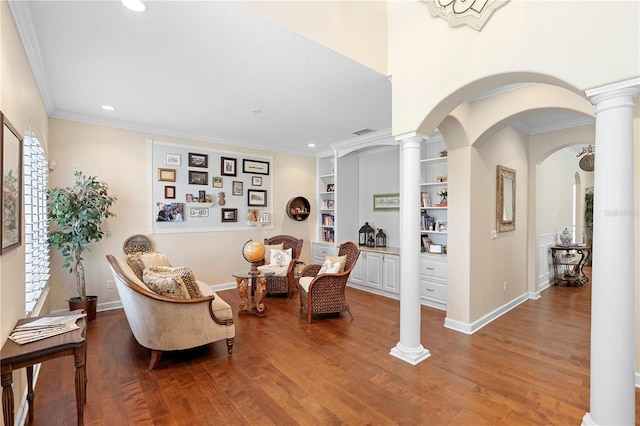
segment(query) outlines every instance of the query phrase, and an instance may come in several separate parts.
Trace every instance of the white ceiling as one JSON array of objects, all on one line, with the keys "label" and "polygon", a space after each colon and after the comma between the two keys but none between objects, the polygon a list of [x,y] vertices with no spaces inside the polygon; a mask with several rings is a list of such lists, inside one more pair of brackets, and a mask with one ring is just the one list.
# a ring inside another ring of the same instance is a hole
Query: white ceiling
[{"label": "white ceiling", "polygon": [[[118,1],[11,1],[11,9],[49,114],[53,117],[207,141],[309,155],[329,149],[329,144],[355,138],[354,132],[364,129],[377,131],[391,128],[391,83],[387,77],[270,21],[231,1],[151,1],[143,14],[129,11]],[[537,116],[518,123],[518,127],[530,134],[563,127],[579,117],[555,115]],[[116,111],[104,111],[101,105],[113,105]]]}]

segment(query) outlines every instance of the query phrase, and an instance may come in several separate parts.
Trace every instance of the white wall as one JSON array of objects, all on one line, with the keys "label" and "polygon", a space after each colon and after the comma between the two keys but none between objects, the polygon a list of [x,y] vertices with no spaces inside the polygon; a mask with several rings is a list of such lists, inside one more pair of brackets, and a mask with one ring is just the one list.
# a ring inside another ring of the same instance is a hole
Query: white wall
[{"label": "white wall", "polygon": [[400,234],[399,211],[384,212],[378,211],[373,211],[373,194],[399,193],[399,150],[397,146],[392,146],[366,151],[359,154],[359,174],[360,190],[358,195],[359,199],[359,222],[361,226],[367,221],[377,232],[381,228],[386,235],[388,247],[400,247]]}]

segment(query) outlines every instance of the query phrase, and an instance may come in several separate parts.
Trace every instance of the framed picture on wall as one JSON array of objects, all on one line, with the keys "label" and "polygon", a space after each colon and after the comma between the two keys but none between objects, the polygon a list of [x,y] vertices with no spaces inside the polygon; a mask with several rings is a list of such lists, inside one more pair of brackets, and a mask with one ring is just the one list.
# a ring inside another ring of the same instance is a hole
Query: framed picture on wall
[{"label": "framed picture on wall", "polygon": [[213,177],[212,180],[212,187],[217,188],[222,188],[223,186],[223,178],[221,177]]},{"label": "framed picture on wall", "polygon": [[188,183],[190,184],[201,185],[207,185],[208,183],[208,172],[204,172],[194,171],[190,170],[189,173]]},{"label": "framed picture on wall", "polygon": [[260,190],[250,189],[247,191],[248,197],[248,205],[252,206],[267,207],[267,190]]},{"label": "framed picture on wall", "polygon": [[0,112],[0,121],[2,121],[2,127],[0,134],[2,141],[2,149],[0,153],[0,159],[2,166],[1,182],[2,186],[2,196],[0,197],[1,247],[0,253],[4,253],[21,245],[22,211],[21,211],[23,187],[22,159],[23,155],[23,142],[19,132],[14,128],[4,115]]},{"label": "framed picture on wall", "polygon": [[207,168],[208,166],[208,155],[204,154],[190,153],[188,155],[188,165],[191,167],[196,167]]},{"label": "framed picture on wall", "polygon": [[241,196],[243,193],[243,182],[241,181],[233,181],[232,191],[232,195]]},{"label": "framed picture on wall", "polygon": [[243,159],[243,173],[249,173],[256,174],[269,175],[269,162],[253,160]]},{"label": "framed picture on wall", "polygon": [[252,179],[252,185],[255,186],[262,186],[262,177],[257,176],[253,176]]},{"label": "framed picture on wall", "polygon": [[237,222],[237,209],[233,208],[223,208],[222,207],[221,212],[222,217],[221,218],[222,222]]},{"label": "framed picture on wall", "polygon": [[221,174],[227,176],[236,176],[236,168],[237,160],[233,158],[221,157]]},{"label": "framed picture on wall", "polygon": [[166,156],[166,165],[168,166],[172,166],[177,167],[181,166],[181,155],[179,154],[173,154],[167,153]]},{"label": "framed picture on wall", "polygon": [[158,180],[161,181],[175,182],[176,180],[176,171],[175,169],[163,168],[159,168],[158,171]]},{"label": "framed picture on wall", "polygon": [[165,186],[164,189],[164,197],[167,199],[175,199],[176,197],[176,187],[174,186]]}]

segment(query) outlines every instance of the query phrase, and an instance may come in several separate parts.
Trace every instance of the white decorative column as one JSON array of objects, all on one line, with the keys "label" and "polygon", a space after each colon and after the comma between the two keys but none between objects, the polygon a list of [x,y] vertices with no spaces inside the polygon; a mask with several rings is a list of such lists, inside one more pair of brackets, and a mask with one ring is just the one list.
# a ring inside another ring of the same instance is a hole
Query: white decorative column
[{"label": "white decorative column", "polygon": [[586,95],[596,107],[596,133],[595,137],[596,155],[594,174],[594,211],[591,327],[590,410],[583,418],[583,425],[633,425],[635,420],[634,357],[635,350],[634,283],[634,266],[638,255],[634,253],[634,201],[634,170],[633,121],[634,101],[640,87],[640,78],[630,81],[587,91]]},{"label": "white decorative column", "polygon": [[400,231],[401,235],[400,252],[400,274],[401,278],[400,299],[400,342],[390,350],[390,354],[413,365],[417,364],[431,355],[420,343],[421,313],[419,278],[420,235],[418,230],[420,219],[420,206],[419,202],[420,186],[420,154],[423,137],[414,133],[396,138],[400,143],[401,154],[400,165],[401,174],[400,203]]}]

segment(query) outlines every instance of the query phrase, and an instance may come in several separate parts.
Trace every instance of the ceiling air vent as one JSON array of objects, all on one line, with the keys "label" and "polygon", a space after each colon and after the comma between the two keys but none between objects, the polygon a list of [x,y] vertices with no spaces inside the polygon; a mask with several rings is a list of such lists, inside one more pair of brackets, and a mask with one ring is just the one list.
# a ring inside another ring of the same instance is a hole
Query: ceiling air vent
[{"label": "ceiling air vent", "polygon": [[358,136],[362,136],[367,134],[370,133],[374,132],[374,130],[366,128],[364,129],[363,129],[353,132],[354,135]]}]

